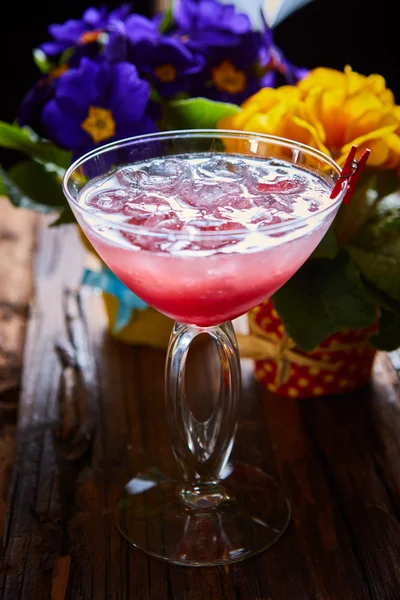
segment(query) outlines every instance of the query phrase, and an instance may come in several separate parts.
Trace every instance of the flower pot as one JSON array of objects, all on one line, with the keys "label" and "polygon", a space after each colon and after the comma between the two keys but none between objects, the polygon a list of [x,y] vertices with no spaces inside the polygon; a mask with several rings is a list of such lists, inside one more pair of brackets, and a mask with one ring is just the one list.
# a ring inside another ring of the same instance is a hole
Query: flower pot
[{"label": "flower pot", "polygon": [[239,335],[239,344],[242,356],[255,358],[255,375],[262,385],[279,395],[294,398],[321,397],[350,391],[358,388],[370,381],[373,362],[376,352],[369,342],[369,337],[376,329],[375,325],[367,328],[341,331],[330,336],[311,352],[306,352],[296,347],[295,343],[288,336],[271,300],[267,300],[250,311],[249,316],[250,335]]}]

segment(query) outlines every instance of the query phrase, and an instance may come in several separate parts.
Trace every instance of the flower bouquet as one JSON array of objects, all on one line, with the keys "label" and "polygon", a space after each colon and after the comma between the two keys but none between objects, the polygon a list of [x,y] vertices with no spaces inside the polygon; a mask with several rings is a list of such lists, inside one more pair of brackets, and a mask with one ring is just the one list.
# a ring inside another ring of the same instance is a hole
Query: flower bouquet
[{"label": "flower bouquet", "polygon": [[[240,338],[242,354],[257,359],[257,377],[271,389],[288,396],[319,395],[352,388],[368,380],[375,347],[390,350],[400,345],[400,198],[395,194],[400,156],[400,110],[381,75],[362,76],[346,68],[344,72],[321,68],[308,72],[289,63],[274,43],[271,31],[264,22],[261,30],[254,30],[248,17],[230,5],[211,0],[179,0],[173,9],[149,19],[132,12],[127,4],[111,12],[104,7],[87,9],[81,19],[49,27],[51,39],[32,53],[42,76],[22,101],[16,124],[0,123],[0,146],[21,152],[26,157],[6,171],[0,168],[0,194],[7,195],[15,205],[55,214],[54,226],[75,221],[61,191],[61,178],[71,161],[94,147],[122,138],[164,129],[214,128],[218,127],[266,133],[294,139],[320,149],[342,165],[352,145],[357,143],[359,154],[368,146],[372,153],[350,205],[343,206],[328,233],[306,264],[269,300],[249,314],[251,333]],[[126,341],[165,346],[172,323],[145,305],[103,266],[99,272],[85,272],[83,282],[102,289],[112,332]]]},{"label": "flower bouquet", "polygon": [[[61,191],[62,176],[72,160],[97,146],[119,139],[164,129],[214,128],[220,119],[236,113],[241,102],[262,88],[283,81],[294,83],[306,72],[291,65],[274,43],[271,31],[263,21],[262,30],[253,30],[248,16],[237,11],[233,5],[224,5],[215,0],[181,0],[174,8],[149,19],[133,12],[128,4],[109,12],[106,7],[86,9],[81,19],[50,26],[50,40],[34,50],[33,57],[42,76],[22,100],[16,124],[0,123],[0,146],[19,151],[27,157],[6,172],[0,167],[0,194],[7,195],[15,205],[57,215],[54,225],[76,222]],[[99,272],[86,271],[82,282],[102,289],[112,333],[126,341],[166,346],[171,328],[170,320],[148,307],[113,276],[103,264]]]}]

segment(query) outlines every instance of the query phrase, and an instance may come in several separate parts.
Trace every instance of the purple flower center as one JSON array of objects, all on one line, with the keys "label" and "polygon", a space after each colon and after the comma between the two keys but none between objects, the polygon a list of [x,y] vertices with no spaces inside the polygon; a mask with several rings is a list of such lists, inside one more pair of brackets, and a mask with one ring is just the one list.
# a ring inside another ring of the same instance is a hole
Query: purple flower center
[{"label": "purple flower center", "polygon": [[247,77],[245,72],[236,68],[230,60],[223,60],[218,66],[211,69],[212,79],[216,88],[220,91],[224,91],[234,95],[244,91],[247,81]]},{"label": "purple flower center", "polygon": [[114,136],[115,134],[115,122],[111,110],[93,106],[89,106],[88,114],[84,121],[81,124],[81,128],[92,137],[95,144],[100,143]]},{"label": "purple flower center", "polygon": [[156,76],[161,82],[166,83],[170,83],[175,80],[177,75],[177,71],[174,65],[170,63],[164,64],[156,67],[154,70]]},{"label": "purple flower center", "polygon": [[89,31],[91,30],[89,30],[82,33],[79,38],[79,44],[82,45],[93,43],[97,42],[100,36],[104,33],[104,29],[98,29],[96,30]]}]

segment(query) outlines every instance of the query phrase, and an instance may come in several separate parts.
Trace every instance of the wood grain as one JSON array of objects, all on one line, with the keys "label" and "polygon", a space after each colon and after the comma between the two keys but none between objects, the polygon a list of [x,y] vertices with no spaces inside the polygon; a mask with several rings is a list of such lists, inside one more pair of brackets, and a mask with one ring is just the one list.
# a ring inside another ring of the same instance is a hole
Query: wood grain
[{"label": "wood grain", "polygon": [[[4,544],[3,574],[0,580],[0,600],[397,600],[400,596],[399,572],[400,540],[400,382],[390,357],[382,354],[376,364],[374,384],[354,394],[332,398],[302,401],[285,400],[267,393],[254,379],[251,361],[243,361],[243,399],[234,457],[255,464],[281,479],[293,504],[293,519],[282,540],[258,558],[224,568],[198,569],[168,566],[134,550],[122,539],[114,523],[114,507],[122,487],[137,471],[153,464],[163,471],[174,469],[169,445],[163,397],[164,351],[131,347],[113,340],[106,332],[102,301],[94,291],[77,289],[85,257],[73,229],[61,231],[40,230],[36,272],[36,299],[32,308],[24,357],[24,372],[18,429],[18,459],[12,485]],[[215,394],[216,366],[213,349],[201,344],[194,349],[189,371],[190,402],[205,403]]]},{"label": "wood grain", "polygon": [[21,378],[23,348],[31,298],[33,290],[33,281],[32,262],[34,251],[37,221],[37,217],[33,212],[15,209],[6,198],[0,198],[0,558],[3,550],[3,537],[6,517],[8,493],[15,456],[15,438],[18,398]]},{"label": "wood grain", "polygon": [[23,343],[25,336],[27,318],[32,292],[33,281],[32,272],[32,259],[34,251],[38,217],[34,212],[14,208],[7,199],[0,197],[0,386],[1,402],[5,402],[4,392],[8,392],[18,388],[20,380]]}]

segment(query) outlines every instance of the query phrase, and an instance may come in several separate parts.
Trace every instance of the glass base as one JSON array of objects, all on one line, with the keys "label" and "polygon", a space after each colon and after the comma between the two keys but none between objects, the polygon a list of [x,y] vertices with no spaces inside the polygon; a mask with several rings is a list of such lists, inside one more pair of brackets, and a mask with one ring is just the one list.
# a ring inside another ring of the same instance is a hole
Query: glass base
[{"label": "glass base", "polygon": [[285,530],[290,520],[290,504],[282,487],[274,480],[259,469],[239,463],[230,463],[225,467],[221,480],[225,500],[216,507],[202,510],[188,509],[182,501],[182,483],[165,477],[155,469],[139,474],[128,483],[118,501],[116,520],[121,533],[132,545],[161,560],[179,565],[196,566],[210,566],[238,562],[261,552],[276,542]]}]

